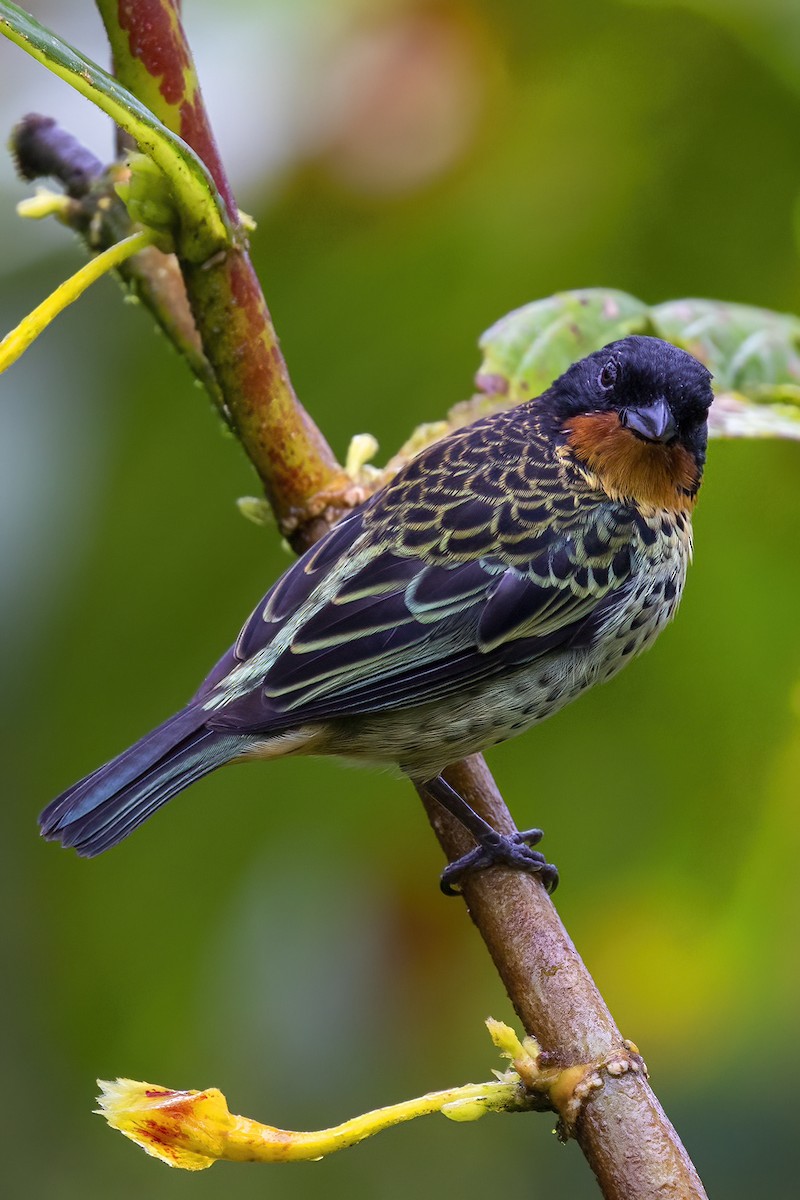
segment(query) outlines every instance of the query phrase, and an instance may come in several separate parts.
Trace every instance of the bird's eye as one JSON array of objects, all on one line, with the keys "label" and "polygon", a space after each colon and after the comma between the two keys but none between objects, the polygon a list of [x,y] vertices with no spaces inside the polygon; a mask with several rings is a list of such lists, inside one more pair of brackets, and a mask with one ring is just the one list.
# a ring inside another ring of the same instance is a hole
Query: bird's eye
[{"label": "bird's eye", "polygon": [[614,386],[618,373],[618,366],[615,360],[611,359],[603,367],[598,377],[598,383],[605,391]]}]

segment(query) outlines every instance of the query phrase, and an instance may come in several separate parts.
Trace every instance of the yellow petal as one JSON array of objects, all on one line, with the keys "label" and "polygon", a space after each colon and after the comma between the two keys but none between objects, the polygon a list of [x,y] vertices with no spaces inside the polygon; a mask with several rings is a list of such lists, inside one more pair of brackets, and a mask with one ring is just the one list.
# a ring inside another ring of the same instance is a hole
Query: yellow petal
[{"label": "yellow petal", "polygon": [[217,1088],[204,1091],[177,1091],[127,1079],[112,1081],[97,1081],[101,1089],[98,1113],[104,1116],[110,1125],[138,1144],[149,1154],[173,1166],[191,1170],[205,1169],[224,1154],[225,1143],[235,1124],[222,1094]]}]

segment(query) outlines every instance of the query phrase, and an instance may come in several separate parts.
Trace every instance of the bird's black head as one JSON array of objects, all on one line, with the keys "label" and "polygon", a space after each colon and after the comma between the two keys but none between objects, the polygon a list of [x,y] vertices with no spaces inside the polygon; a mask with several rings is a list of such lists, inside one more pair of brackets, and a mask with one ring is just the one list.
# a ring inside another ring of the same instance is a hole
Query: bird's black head
[{"label": "bird's black head", "polygon": [[576,459],[594,472],[609,493],[667,507],[672,494],[693,498],[700,484],[706,453],[708,411],[712,400],[711,373],[690,354],[656,337],[631,336],[612,343],[573,365],[552,386],[548,395],[550,412]]}]

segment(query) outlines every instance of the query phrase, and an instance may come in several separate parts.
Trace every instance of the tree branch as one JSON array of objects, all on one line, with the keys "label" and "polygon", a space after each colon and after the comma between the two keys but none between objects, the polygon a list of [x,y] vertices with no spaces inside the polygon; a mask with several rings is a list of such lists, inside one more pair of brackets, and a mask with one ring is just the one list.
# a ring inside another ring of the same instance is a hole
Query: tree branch
[{"label": "tree branch", "polygon": [[[323,437],[296,400],[263,294],[244,247],[202,267],[182,265],[187,292],[204,347],[245,450],[258,471],[279,524],[298,549],[312,543],[337,513],[315,505],[320,494],[335,488],[342,475]],[[625,1042],[540,883],[517,872],[497,869],[464,882],[464,898],[527,1032],[535,1034],[553,1065],[589,1064],[625,1054]],[[608,1200],[631,1200],[658,1195],[667,1200],[701,1200],[706,1193],[681,1143],[641,1072],[631,1069],[615,1078],[607,1073],[577,1114],[574,1133]],[[137,7],[141,19],[155,20],[155,10],[169,11],[168,41],[158,47],[162,64],[168,48],[173,68],[180,64],[190,82],[192,120],[188,125],[174,96],[164,98],[164,83],[141,98],[161,106],[156,110],[204,159],[234,219],[238,216],[207,118],[177,6],[170,0],[151,0],[133,7],[113,0],[97,0],[114,49],[116,73],[134,91],[140,84],[146,42],[127,27],[127,44],[117,14]],[[514,832],[514,823],[481,756],[450,768],[447,779],[473,807],[499,831]],[[429,818],[448,860],[470,848],[463,828],[431,801],[424,799]]]},{"label": "tree branch", "polygon": [[[627,1046],[604,1001],[566,931],[547,893],[537,879],[502,867],[464,879],[463,892],[470,916],[481,934],[513,1004],[526,1030],[534,1035],[543,1047],[547,1064],[560,1067],[602,1062],[619,1056],[623,1068],[627,1063]],[[590,1092],[576,1117],[573,1132],[600,1184],[603,1195],[612,1200],[642,1200],[656,1196],[669,1200],[698,1200],[707,1196],[679,1137],[663,1111],[634,1055],[629,1069],[618,1075],[602,1070],[602,1087]],[[473,756],[446,771],[448,781],[480,815],[501,832],[514,833],[516,826],[481,756]],[[438,804],[421,795],[430,821],[449,861],[467,851],[472,844],[468,834]]]},{"label": "tree branch", "polygon": [[[175,0],[96,0],[112,43],[118,77],[204,158],[237,229],[237,245],[203,264],[180,264],[204,356],[242,446],[258,472],[280,526],[298,550],[311,544],[347,503],[342,488],[348,481],[319,430],[297,401],[261,289],[249,258],[233,196],[210,130]],[[576,1088],[558,1104],[564,1135],[575,1135],[608,1200],[701,1200],[706,1194],[677,1136],[650,1089],[636,1048],[625,1043],[541,885],[533,878],[499,868],[464,881],[464,898],[523,1024],[541,1043],[548,1064],[589,1068],[575,1072]],[[476,811],[502,832],[513,832],[514,824],[481,757],[450,767],[447,778]],[[471,843],[461,827],[432,801],[425,800],[429,818],[448,860],[462,854]]]}]

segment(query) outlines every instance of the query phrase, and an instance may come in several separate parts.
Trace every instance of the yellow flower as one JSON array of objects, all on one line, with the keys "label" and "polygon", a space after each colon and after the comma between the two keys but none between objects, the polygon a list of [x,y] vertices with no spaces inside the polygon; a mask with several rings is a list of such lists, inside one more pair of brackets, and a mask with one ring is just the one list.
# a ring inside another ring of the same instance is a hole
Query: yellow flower
[{"label": "yellow flower", "polygon": [[497,1047],[514,1060],[514,1068],[483,1084],[469,1084],[427,1094],[421,1097],[378,1109],[325,1130],[310,1132],[284,1130],[231,1114],[223,1093],[214,1088],[203,1091],[179,1091],[128,1079],[100,1083],[99,1114],[148,1153],[177,1168],[202,1170],[218,1160],[277,1162],[315,1160],[359,1142],[388,1127],[438,1111],[454,1121],[473,1121],[488,1112],[515,1111],[541,1106],[541,1101],[521,1079],[517,1069],[527,1061],[530,1073],[535,1073],[528,1044],[521,1044],[509,1028],[493,1021],[489,1029]]}]

